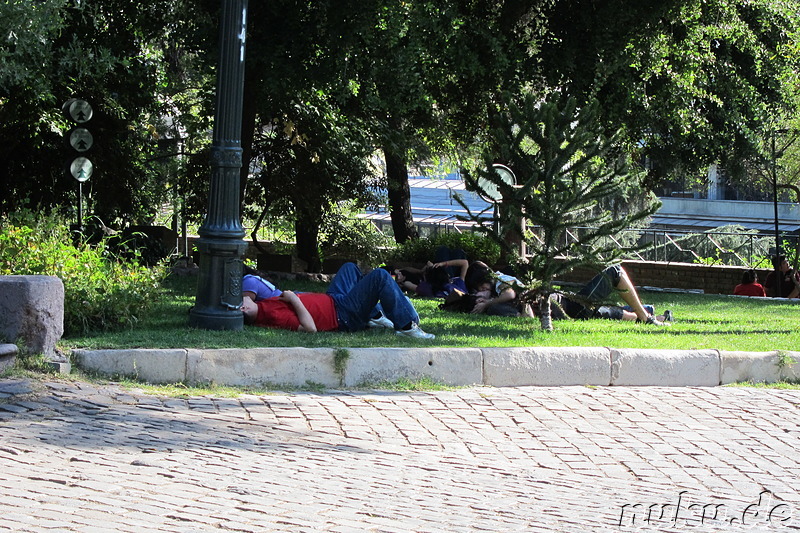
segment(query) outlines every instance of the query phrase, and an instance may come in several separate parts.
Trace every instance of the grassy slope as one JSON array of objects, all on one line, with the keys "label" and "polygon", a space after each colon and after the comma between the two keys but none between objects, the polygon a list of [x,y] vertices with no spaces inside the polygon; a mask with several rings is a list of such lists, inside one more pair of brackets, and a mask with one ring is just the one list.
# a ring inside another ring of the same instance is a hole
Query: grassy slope
[{"label": "grassy slope", "polygon": [[[672,327],[659,328],[626,322],[599,320],[557,322],[553,333],[541,332],[537,320],[476,316],[448,313],[438,310],[438,301],[414,299],[414,303],[421,316],[423,328],[438,335],[435,341],[417,341],[397,337],[389,330],[372,330],[351,334],[333,333],[307,334],[247,327],[241,332],[196,330],[188,327],[188,311],[194,301],[194,278],[171,279],[166,285],[163,299],[134,329],[112,334],[62,339],[63,346],[73,348],[206,348],[295,346],[318,347],[438,346],[479,347],[524,346],[602,346],[618,348],[699,349],[741,350],[745,351],[800,350],[800,304],[723,296],[662,293],[642,293],[645,303],[654,304],[659,312],[669,308],[674,311],[676,322]],[[324,291],[325,285],[309,283],[281,283],[287,289]]]}]

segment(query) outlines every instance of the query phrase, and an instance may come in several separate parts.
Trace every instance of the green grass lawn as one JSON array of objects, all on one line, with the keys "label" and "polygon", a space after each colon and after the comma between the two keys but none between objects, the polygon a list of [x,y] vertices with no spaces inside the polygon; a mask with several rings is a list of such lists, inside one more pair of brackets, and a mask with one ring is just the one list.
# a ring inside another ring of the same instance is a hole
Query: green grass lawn
[{"label": "green grass lawn", "polygon": [[[437,300],[412,299],[420,315],[423,329],[437,335],[434,341],[420,341],[398,337],[391,330],[372,330],[356,333],[322,333],[312,334],[248,327],[241,331],[207,331],[188,327],[188,310],[194,302],[196,278],[170,278],[165,282],[163,297],[134,328],[120,332],[62,339],[62,346],[69,348],[106,349],[121,348],[229,348],[292,346],[315,347],[370,347],[437,346],[460,347],[553,346],[601,346],[619,348],[698,349],[740,350],[745,351],[800,350],[800,303],[740,298],[729,296],[644,292],[640,295],[645,303],[654,304],[658,313],[666,309],[672,309],[676,320],[673,326],[662,328],[620,321],[599,320],[555,322],[555,332],[541,332],[538,320],[523,318],[502,318],[449,313],[439,310]],[[326,284],[306,282],[285,282],[280,287],[293,290],[324,291]]]}]

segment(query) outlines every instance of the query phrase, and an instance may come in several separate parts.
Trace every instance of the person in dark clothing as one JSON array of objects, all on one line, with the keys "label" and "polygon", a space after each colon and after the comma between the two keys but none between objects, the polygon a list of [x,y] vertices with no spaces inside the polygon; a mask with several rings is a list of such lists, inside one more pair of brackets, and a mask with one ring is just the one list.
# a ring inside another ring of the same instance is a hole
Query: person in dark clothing
[{"label": "person in dark clothing", "polygon": [[[655,316],[651,306],[646,306],[642,303],[636,290],[627,273],[620,264],[608,267],[593,278],[573,297],[562,294],[555,294],[550,297],[558,302],[566,315],[574,319],[604,318],[605,319],[634,321],[659,326],[667,325],[673,318],[670,310],[661,316]],[[620,297],[627,305],[623,307],[604,304],[616,289]],[[553,319],[565,318],[560,315],[560,310],[554,310]]]},{"label": "person in dark clothing", "polygon": [[796,298],[800,297],[800,273],[791,268],[785,255],[773,256],[772,262],[775,270],[768,274],[765,280],[765,287],[767,295],[771,297]]}]

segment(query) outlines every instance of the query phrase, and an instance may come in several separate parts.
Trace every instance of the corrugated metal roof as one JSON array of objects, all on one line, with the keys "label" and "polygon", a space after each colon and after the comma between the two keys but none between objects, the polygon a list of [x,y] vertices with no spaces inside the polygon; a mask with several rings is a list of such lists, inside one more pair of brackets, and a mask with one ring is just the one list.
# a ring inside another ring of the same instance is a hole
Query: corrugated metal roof
[{"label": "corrugated metal roof", "polygon": [[[482,198],[476,193],[467,190],[463,181],[452,179],[438,179],[410,178],[411,202],[412,218],[416,224],[429,224],[469,226],[471,222],[457,220],[459,216],[467,217],[467,210],[455,200],[455,195],[459,195],[473,215],[489,217],[493,215],[493,205]],[[744,218],[740,209],[736,214],[729,217],[715,216],[705,216],[692,213],[676,213],[672,214],[658,213],[651,218],[651,226],[690,230],[703,231],[727,225],[738,224],[746,228],[768,233],[774,231],[774,223],[763,219]],[[363,217],[378,221],[390,221],[387,206],[381,206],[378,210],[366,212]],[[780,231],[789,233],[800,232],[800,223],[793,221],[779,226]]]},{"label": "corrugated metal roof", "polygon": [[[704,231],[727,225],[731,225],[735,224],[750,229],[762,232],[769,232],[774,231],[774,223],[764,223],[742,220],[743,219],[731,220],[688,218],[671,216],[660,216],[656,215],[651,218],[651,226],[658,226],[681,227],[696,229],[699,231]],[[779,224],[779,230],[782,232],[795,232],[800,231],[800,225],[796,224]]]},{"label": "corrugated metal roof", "polygon": [[[454,198],[457,193],[473,215],[492,216],[494,207],[474,193],[466,190],[463,181],[457,180],[438,180],[413,178],[408,180],[411,191],[411,203],[412,217],[415,223],[430,224],[447,224],[472,225],[471,221],[458,221],[458,216],[467,216],[469,212]],[[383,220],[389,220],[388,208],[382,205],[379,210],[366,212],[363,217],[378,221]]]}]

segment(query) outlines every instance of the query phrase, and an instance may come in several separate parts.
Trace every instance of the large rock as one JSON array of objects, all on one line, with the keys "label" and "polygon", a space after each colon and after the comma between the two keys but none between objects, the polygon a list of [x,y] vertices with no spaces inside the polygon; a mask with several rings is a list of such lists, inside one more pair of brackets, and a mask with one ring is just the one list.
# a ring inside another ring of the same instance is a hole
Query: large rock
[{"label": "large rock", "polygon": [[0,334],[7,342],[22,343],[22,349],[31,354],[41,353],[53,359],[57,358],[55,350],[56,344],[63,334],[64,322],[64,287],[60,279],[53,276],[30,275],[0,276]]}]

